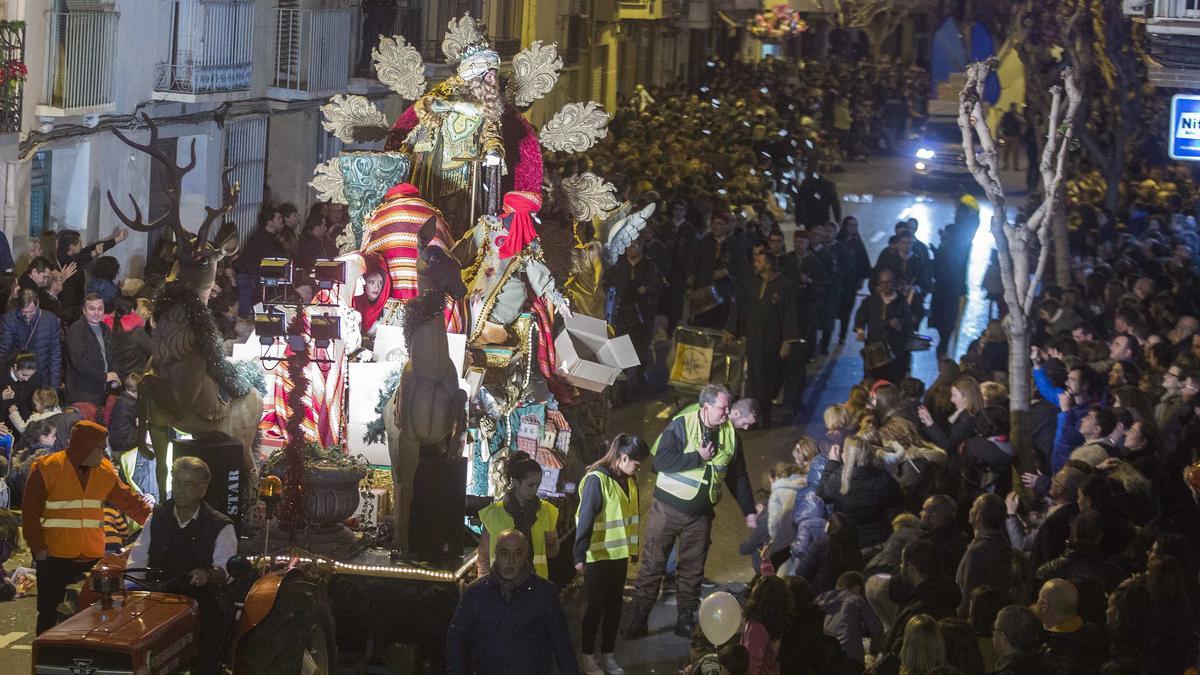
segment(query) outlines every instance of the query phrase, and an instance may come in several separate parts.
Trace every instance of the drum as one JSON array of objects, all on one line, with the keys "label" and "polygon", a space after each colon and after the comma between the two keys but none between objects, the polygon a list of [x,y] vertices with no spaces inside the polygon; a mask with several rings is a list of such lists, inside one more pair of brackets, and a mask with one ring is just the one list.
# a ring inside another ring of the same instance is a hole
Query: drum
[{"label": "drum", "polygon": [[687,299],[690,316],[700,316],[714,309],[724,302],[716,286],[711,285],[695,289],[689,293]]},{"label": "drum", "polygon": [[688,393],[698,393],[706,384],[722,384],[739,396],[744,386],[746,361],[746,343],[744,339],[732,339],[721,331],[690,326],[678,326],[674,334],[673,354],[669,375],[669,384],[675,389]]},{"label": "drum", "polygon": [[862,351],[862,355],[864,364],[864,369],[868,371],[873,371],[891,364],[895,359],[893,352],[886,342],[879,341],[867,343]]}]

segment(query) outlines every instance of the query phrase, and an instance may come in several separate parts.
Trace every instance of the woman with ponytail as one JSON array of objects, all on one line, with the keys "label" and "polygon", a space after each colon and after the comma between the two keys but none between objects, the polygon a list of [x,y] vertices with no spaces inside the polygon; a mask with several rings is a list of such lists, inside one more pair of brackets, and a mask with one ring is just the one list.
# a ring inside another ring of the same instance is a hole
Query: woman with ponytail
[{"label": "woman with ponytail", "polygon": [[[637,559],[639,538],[639,506],[636,473],[650,453],[647,445],[639,436],[620,434],[610,443],[607,453],[598,461],[589,467],[580,484],[580,503],[577,514],[574,556],[576,571],[583,573],[587,604],[582,624],[582,672],[589,675],[624,672],[615,660],[614,652],[629,561]],[[596,657],[594,649],[598,631],[601,635],[600,657]]]},{"label": "woman with ponytail", "polygon": [[515,451],[508,456],[503,466],[504,494],[502,499],[481,510],[479,515],[483,528],[479,550],[478,569],[480,576],[488,575],[494,554],[494,543],[497,536],[506,529],[516,529],[522,532],[530,543],[529,550],[535,573],[546,579],[548,575],[548,560],[558,554],[559,541],[556,529],[558,510],[554,505],[539,498],[537,492],[542,479],[542,466],[523,451]]}]

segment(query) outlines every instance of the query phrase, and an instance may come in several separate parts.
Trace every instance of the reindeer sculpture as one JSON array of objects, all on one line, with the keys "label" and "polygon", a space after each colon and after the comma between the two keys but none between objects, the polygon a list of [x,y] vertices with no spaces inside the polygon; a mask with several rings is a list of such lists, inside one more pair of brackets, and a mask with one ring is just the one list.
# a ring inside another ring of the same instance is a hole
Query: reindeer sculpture
[{"label": "reindeer sculpture", "polygon": [[436,234],[435,218],[429,218],[418,233],[419,253],[417,268],[420,296],[405,305],[404,327],[409,348],[409,358],[403,368],[399,385],[384,411],[384,419],[394,423],[394,429],[389,429],[389,451],[392,467],[394,501],[393,552],[408,552],[414,475],[422,452],[442,455],[460,450],[460,437],[466,426],[466,393],[459,387],[459,375],[449,355],[444,313],[446,295],[459,301],[466,293],[459,265],[446,249],[429,243]]},{"label": "reindeer sculpture", "polygon": [[[148,144],[137,143],[115,128],[112,132],[127,145],[150,156],[164,168],[169,209],[162,216],[147,224],[135,197],[129,196],[134,208],[132,218],[119,208],[110,191],[106,197],[118,218],[129,227],[143,233],[169,227],[177,242],[178,258],[161,296],[155,302],[151,355],[139,393],[139,435],[141,451],[160,457],[156,465],[159,494],[166,495],[169,461],[165,456],[172,428],[194,435],[217,432],[226,434],[242,444],[243,479],[253,486],[258,480],[253,454],[263,407],[261,394],[224,357],[208,303],[220,260],[237,252],[240,240],[233,224],[224,222],[213,241],[209,240],[210,230],[236,203],[238,187],[229,185],[229,168],[222,173],[223,199],[219,208],[205,207],[206,216],[194,236],[184,228],[181,216],[181,189],[183,177],[196,166],[195,138],[190,145],[191,159],[183,167],[156,146],[159,135],[157,126],[147,114],[141,116],[151,135]],[[150,433],[152,448],[145,448],[146,430]]]}]

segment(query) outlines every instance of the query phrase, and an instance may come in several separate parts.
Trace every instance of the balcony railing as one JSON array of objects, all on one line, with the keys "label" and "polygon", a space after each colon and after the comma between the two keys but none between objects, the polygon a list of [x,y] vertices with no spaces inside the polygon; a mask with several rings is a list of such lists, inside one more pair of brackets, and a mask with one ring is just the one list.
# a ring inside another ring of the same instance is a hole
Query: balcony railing
[{"label": "balcony railing", "polygon": [[252,2],[236,0],[176,0],[172,10],[172,36],[168,60],[159,63],[156,90],[160,91],[195,94],[243,90],[250,88],[253,54],[254,6]]},{"label": "balcony railing", "polygon": [[48,13],[47,48],[48,52],[44,99],[48,106],[68,112],[78,112],[112,105],[114,101],[114,84],[116,72],[116,45],[118,14],[114,12],[91,12]]},{"label": "balcony railing", "polygon": [[315,10],[279,9],[276,42],[276,66],[273,87],[312,93],[343,90],[347,87],[351,68],[352,50],[358,31],[357,10],[350,9]]},{"label": "balcony railing", "polygon": [[1167,19],[1200,20],[1200,0],[1156,0],[1154,3],[1153,18],[1160,19]]},{"label": "balcony railing", "polygon": [[0,25],[0,65],[3,69],[0,84],[0,134],[20,131],[24,82],[27,71],[25,67],[25,23],[4,21]]}]

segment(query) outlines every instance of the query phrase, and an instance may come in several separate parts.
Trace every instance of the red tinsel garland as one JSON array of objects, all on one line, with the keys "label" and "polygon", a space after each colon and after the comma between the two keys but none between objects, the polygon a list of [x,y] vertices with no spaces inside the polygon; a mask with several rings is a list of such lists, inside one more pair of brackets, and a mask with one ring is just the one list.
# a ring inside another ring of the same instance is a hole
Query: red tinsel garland
[{"label": "red tinsel garland", "polygon": [[[291,529],[303,522],[305,511],[304,483],[305,479],[305,451],[306,439],[302,428],[305,408],[303,400],[309,385],[305,370],[309,362],[309,355],[307,349],[289,356],[287,362],[288,372],[292,387],[288,394],[289,417],[286,424],[287,440],[283,453],[283,498],[278,517],[280,521]],[[304,312],[298,312],[288,330],[289,335],[305,335]]]}]

